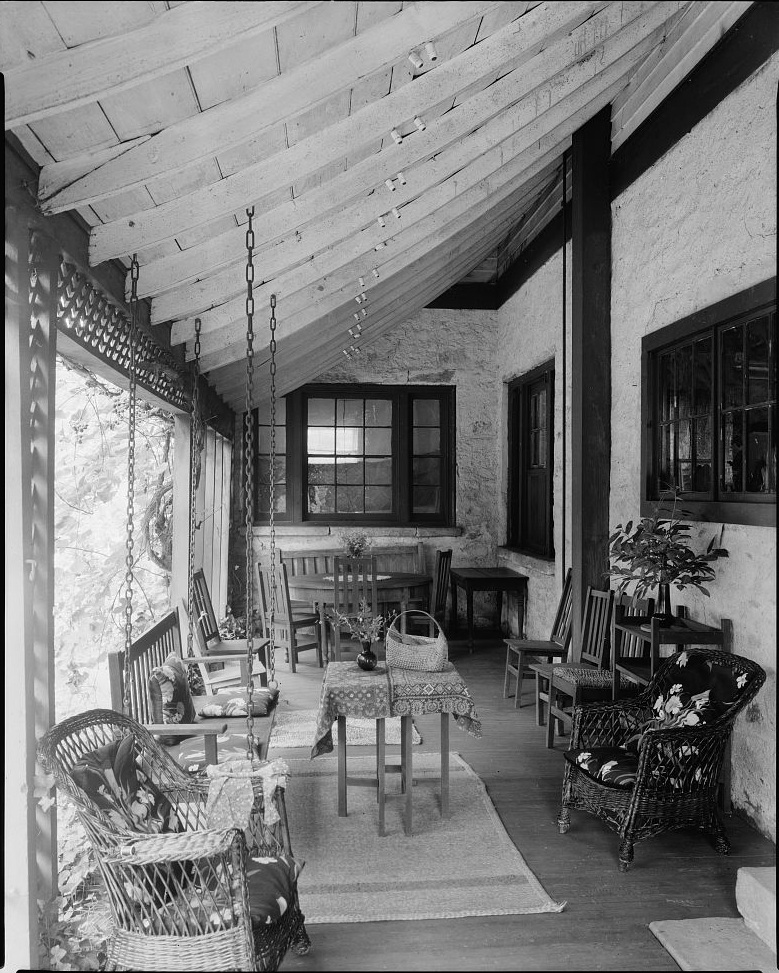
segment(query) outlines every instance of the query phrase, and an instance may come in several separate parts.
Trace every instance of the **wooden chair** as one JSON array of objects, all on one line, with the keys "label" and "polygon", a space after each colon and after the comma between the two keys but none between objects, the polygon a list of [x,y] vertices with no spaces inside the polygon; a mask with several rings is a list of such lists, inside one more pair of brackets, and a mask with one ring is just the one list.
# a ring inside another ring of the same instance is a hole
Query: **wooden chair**
[{"label": "wooden chair", "polygon": [[[333,575],[334,573],[332,606],[344,615],[358,615],[361,603],[365,603],[370,614],[377,615],[376,557],[372,556],[352,559],[338,555],[334,558]],[[328,657],[340,662],[341,638],[342,625],[333,617],[330,622],[330,628],[333,638],[333,655]]]},{"label": "wooden chair", "polygon": [[[570,748],[566,753],[561,809],[557,824],[562,835],[570,829],[570,809],[582,809],[597,816],[620,835],[619,870],[626,871],[633,858],[633,843],[669,830],[695,828],[711,833],[717,851],[726,854],[731,846],[717,812],[717,786],[735,718],[756,695],[767,675],[754,661],[709,647],[686,649],[663,661],[646,688],[636,697],[574,707]],[[708,689],[709,699],[701,701],[702,692]]]},{"label": "wooden chair", "polygon": [[[275,564],[275,579],[276,603],[273,626],[276,645],[283,648],[285,652],[285,660],[290,664],[290,669],[294,674],[297,665],[299,652],[315,648],[319,666],[323,667],[322,638],[320,615],[311,609],[306,612],[294,608],[289,596],[287,566],[284,562]],[[266,584],[265,572],[257,565],[260,602],[260,617],[262,634],[266,637],[270,637],[270,586]],[[303,639],[299,633],[307,629],[314,629],[314,638]]]},{"label": "wooden chair", "polygon": [[[200,654],[205,657],[220,654],[243,660],[247,659],[247,639],[222,639],[204,573],[200,568],[193,573],[193,593],[194,611],[193,628],[198,641]],[[259,660],[252,668],[259,673],[260,685],[267,686],[267,660],[265,652],[269,640],[258,636],[253,642],[253,648]],[[234,674],[219,675],[225,666],[221,663],[208,663],[209,682],[216,686],[229,685],[234,678]],[[189,624],[186,607],[182,604],[182,622]],[[244,669],[243,678],[244,686],[246,673]]]},{"label": "wooden chair", "polygon": [[[452,549],[437,552],[430,594],[429,604],[415,599],[410,600],[407,605],[401,605],[401,611],[412,609],[422,608],[430,614],[438,623],[444,631],[446,630],[445,621],[447,598],[449,590],[450,572]],[[431,638],[436,634],[436,628],[432,621],[428,621],[427,625]],[[413,615],[408,618],[409,625],[415,621]],[[422,620],[417,618],[417,622]]]},{"label": "wooden chair", "polygon": [[572,572],[569,567],[566,575],[562,593],[558,605],[549,638],[545,640],[511,639],[504,640],[507,647],[503,694],[503,698],[509,698],[510,679],[513,675],[515,680],[514,703],[515,708],[520,708],[523,679],[524,675],[532,671],[528,659],[542,657],[548,659],[567,657],[571,637],[572,625]]},{"label": "wooden chair", "polygon": [[333,559],[344,552],[337,549],[289,549],[285,550],[279,549],[277,553],[278,562],[286,564],[289,575],[322,574],[333,573]]},{"label": "wooden chair", "polygon": [[588,588],[582,631],[581,647],[578,661],[551,665],[547,673],[541,675],[547,681],[546,746],[552,749],[556,722],[561,735],[570,724],[573,706],[585,700],[600,699],[611,695],[611,671],[609,665],[608,647],[614,595],[612,590],[604,591]]},{"label": "wooden chair", "polygon": [[[283,787],[274,789],[275,823],[269,824],[262,776],[250,776],[253,800],[247,814],[247,827],[213,827],[209,821],[209,778],[187,775],[138,721],[114,711],[97,709],[70,718],[51,728],[40,741],[37,755],[43,767],[54,776],[58,788],[70,797],[94,849],[113,919],[105,969],[160,970],[277,970],[288,948],[303,956],[310,947],[299,905],[288,830]],[[285,913],[274,918],[262,909],[269,904],[271,888],[281,873],[279,865],[253,862],[255,858],[274,858],[284,855],[289,902]],[[134,798],[141,788],[154,800],[140,803],[163,826],[144,829],[140,816],[132,815]],[[123,770],[100,794],[93,786],[120,764]],[[97,769],[84,774],[86,762]]]},{"label": "wooden chair", "polygon": [[[207,668],[215,662],[226,661],[230,663],[231,683],[225,677],[218,684],[210,683],[212,690],[235,687],[237,691],[246,685],[245,659],[241,667],[236,665],[234,657],[210,655],[206,658],[198,656],[182,657],[178,612],[174,609],[131,644],[129,710],[126,715],[145,725],[150,732],[162,737],[177,735],[202,738],[206,764],[216,764],[218,760],[218,737],[227,734],[240,736],[245,740],[245,718],[226,720],[220,718],[196,723],[167,724],[154,722],[152,704],[149,689],[149,677],[153,669],[160,666],[171,653],[178,655],[184,663],[197,665],[205,682],[211,675]],[[108,653],[109,682],[112,708],[118,712],[124,712],[125,650],[115,650]],[[196,713],[214,700],[212,695],[192,697]],[[227,750],[236,750],[235,741],[224,740]],[[173,744],[169,751],[174,757],[178,756],[178,744]],[[240,748],[245,751],[245,742]]]}]

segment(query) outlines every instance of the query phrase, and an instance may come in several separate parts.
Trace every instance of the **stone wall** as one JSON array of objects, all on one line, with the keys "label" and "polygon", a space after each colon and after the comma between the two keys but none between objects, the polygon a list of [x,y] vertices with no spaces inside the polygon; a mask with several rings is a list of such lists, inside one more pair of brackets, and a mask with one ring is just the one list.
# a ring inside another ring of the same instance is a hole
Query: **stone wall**
[{"label": "stone wall", "polygon": [[[452,565],[495,563],[497,538],[504,505],[499,489],[500,380],[495,371],[497,348],[497,312],[480,310],[423,309],[398,328],[365,346],[361,355],[316,377],[316,382],[451,385],[456,386],[456,528],[365,528],[376,545],[424,542],[427,568],[432,571],[436,549],[453,549]],[[341,527],[313,526],[282,526],[277,529],[277,545],[283,548],[324,548],[340,546]],[[256,527],[254,533],[255,556],[264,562],[268,556],[268,528]],[[490,607],[483,600],[476,604],[477,621]]]},{"label": "stone wall", "polygon": [[[779,59],[777,55],[715,109],[613,203],[612,276],[612,433],[611,524],[637,516],[640,484],[640,363],[641,337],[776,274],[776,99]],[[734,651],[756,660],[768,672],[768,680],[753,704],[739,719],[734,733],[732,755],[734,804],[749,814],[764,833],[776,838],[776,533],[774,529],[725,524],[720,538],[730,557],[716,562],[717,577],[709,598],[688,589],[681,593],[672,588],[674,603],[687,605],[692,618],[717,625],[724,616],[734,622]],[[723,525],[693,525],[692,542],[703,546]]]}]

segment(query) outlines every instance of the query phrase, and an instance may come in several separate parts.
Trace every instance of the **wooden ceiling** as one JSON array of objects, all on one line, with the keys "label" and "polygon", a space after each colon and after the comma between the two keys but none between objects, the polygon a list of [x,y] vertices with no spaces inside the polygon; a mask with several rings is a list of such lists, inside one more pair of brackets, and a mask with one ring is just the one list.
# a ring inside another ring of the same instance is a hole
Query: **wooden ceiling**
[{"label": "wooden ceiling", "polygon": [[[363,2],[171,2],[5,2],[0,5],[0,57],[6,77],[6,126],[40,166],[39,203],[44,214],[76,210],[90,226],[90,263],[139,257],[139,296],[149,299],[152,324],[171,323],[171,340],[192,356],[195,317],[202,319],[201,368],[228,403],[240,409],[245,377],[247,208],[254,207],[255,360],[267,376],[269,300],[277,295],[278,386],[283,395],[407,318],[462,279],[494,282],[561,207],[561,159],[574,131],[606,105],[612,103],[612,150],[618,148],[746,10],[748,2]],[[258,380],[260,402],[268,383]]]}]

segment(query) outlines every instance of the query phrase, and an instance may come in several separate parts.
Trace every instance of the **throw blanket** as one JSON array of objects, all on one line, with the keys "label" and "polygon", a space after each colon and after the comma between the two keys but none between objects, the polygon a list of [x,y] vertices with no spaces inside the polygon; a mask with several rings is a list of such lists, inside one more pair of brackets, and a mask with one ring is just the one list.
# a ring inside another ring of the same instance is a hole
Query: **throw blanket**
[{"label": "throw blanket", "polygon": [[287,762],[279,758],[258,767],[242,758],[221,764],[208,766],[205,771],[210,780],[206,808],[207,819],[210,827],[215,828],[236,827],[247,830],[254,799],[252,781],[260,777],[263,787],[263,820],[268,827],[281,819],[275,801],[276,786],[285,787],[290,772]]}]

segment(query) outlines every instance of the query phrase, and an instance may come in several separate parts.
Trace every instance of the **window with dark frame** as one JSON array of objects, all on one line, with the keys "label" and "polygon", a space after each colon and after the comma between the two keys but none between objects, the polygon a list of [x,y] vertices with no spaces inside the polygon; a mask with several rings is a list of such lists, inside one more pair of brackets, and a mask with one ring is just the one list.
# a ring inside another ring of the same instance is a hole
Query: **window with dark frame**
[{"label": "window with dark frame", "polygon": [[550,361],[509,384],[509,436],[508,517],[507,546],[543,558],[554,558],[553,529],[553,470],[554,362]]},{"label": "window with dark frame", "polygon": [[[443,386],[350,386],[321,385],[304,387],[287,396],[277,418],[277,442],[275,519],[282,522],[451,525],[454,517],[454,388]],[[270,452],[268,418],[257,419],[257,483],[255,519],[260,523],[269,519]]]},{"label": "window with dark frame", "polygon": [[740,523],[775,523],[776,485],[776,306],[775,281],[744,292],[643,339],[644,367],[642,407],[646,422],[643,455],[645,508],[673,489],[681,490],[688,519]]}]

